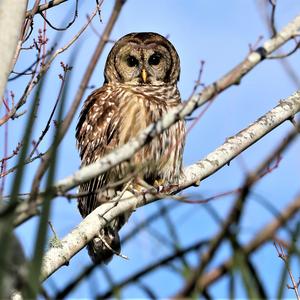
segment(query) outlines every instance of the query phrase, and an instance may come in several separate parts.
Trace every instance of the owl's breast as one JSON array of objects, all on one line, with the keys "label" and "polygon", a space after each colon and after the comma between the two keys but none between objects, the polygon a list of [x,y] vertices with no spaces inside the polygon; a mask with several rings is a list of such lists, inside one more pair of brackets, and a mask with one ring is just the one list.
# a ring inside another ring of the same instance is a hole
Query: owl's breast
[{"label": "owl's breast", "polygon": [[[173,177],[177,177],[181,170],[182,152],[185,138],[184,133],[184,121],[179,121],[157,136],[134,155],[131,161],[132,165],[142,170],[144,177],[155,178],[159,177],[161,178],[165,177],[169,180]],[[135,93],[125,93],[119,106],[119,119],[118,141],[120,146],[128,142],[130,139],[135,137],[149,125],[159,120],[179,103],[179,100],[170,104],[162,99],[158,99],[147,95]]]},{"label": "owl's breast", "polygon": [[132,138],[136,136],[151,123],[151,114],[148,107],[147,111],[147,104],[143,98],[135,94],[129,95],[131,94],[125,96],[119,107],[119,115],[120,119],[119,128],[119,144],[122,145],[128,142]]}]

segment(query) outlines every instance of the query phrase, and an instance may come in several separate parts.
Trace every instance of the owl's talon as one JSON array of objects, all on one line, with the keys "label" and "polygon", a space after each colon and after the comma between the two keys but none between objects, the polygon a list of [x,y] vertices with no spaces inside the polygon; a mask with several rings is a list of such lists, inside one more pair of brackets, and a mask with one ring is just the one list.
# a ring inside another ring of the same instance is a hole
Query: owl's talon
[{"label": "owl's talon", "polygon": [[157,179],[156,181],[155,179],[153,186],[157,188],[164,186],[165,182],[165,180],[163,179]]},{"label": "owl's talon", "polygon": [[165,180],[163,179],[158,179],[154,181],[153,185],[155,188],[157,193],[161,193],[164,189]]}]

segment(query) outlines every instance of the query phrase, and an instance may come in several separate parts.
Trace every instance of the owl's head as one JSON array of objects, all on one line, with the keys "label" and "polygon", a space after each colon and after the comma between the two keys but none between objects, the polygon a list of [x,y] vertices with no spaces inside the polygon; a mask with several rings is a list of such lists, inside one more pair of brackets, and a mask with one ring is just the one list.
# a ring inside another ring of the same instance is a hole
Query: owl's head
[{"label": "owl's head", "polygon": [[164,37],[156,33],[146,32],[139,33],[131,33],[126,35],[116,42],[109,54],[107,59],[104,73],[105,77],[105,82],[110,83],[116,82],[134,85],[155,85],[174,84],[179,80],[180,70],[180,62],[179,57],[173,45]]}]

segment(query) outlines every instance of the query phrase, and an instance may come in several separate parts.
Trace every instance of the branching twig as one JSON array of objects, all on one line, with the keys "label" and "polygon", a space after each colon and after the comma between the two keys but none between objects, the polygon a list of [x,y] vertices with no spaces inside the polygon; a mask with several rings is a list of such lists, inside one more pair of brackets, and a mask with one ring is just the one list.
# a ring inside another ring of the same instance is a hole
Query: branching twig
[{"label": "branching twig", "polygon": [[[295,86],[297,88],[299,88],[300,84],[300,81],[296,72],[293,67],[289,62],[288,60],[283,59],[279,59],[278,61],[282,66],[284,70]],[[273,35],[273,31],[270,25],[270,22],[268,14],[267,13],[264,15],[262,15],[263,19],[264,20],[269,31],[272,37]],[[273,8],[274,10],[275,8],[276,3],[275,1],[277,0],[269,0],[269,2],[273,2],[271,4]],[[294,40],[299,34],[299,31],[296,31],[293,36]],[[278,32],[276,36],[280,36],[282,32]],[[267,4],[267,2],[265,1],[261,1],[261,3],[263,3]],[[280,54],[279,52],[277,58],[280,58]],[[266,9],[267,7],[267,5],[263,5],[265,6]],[[285,56],[286,54],[282,55]],[[273,57],[276,58],[276,56]],[[273,58],[271,57],[270,57],[271,59]]]},{"label": "branching twig", "polygon": [[[22,45],[29,37],[33,31],[33,17],[28,17],[25,21],[23,25],[22,31],[18,41],[14,56],[11,68],[11,70],[13,70],[20,54],[20,52],[22,49]],[[34,14],[37,11],[40,0],[35,0],[34,5],[32,9],[32,13]]]},{"label": "branching twig", "polygon": [[[46,154],[41,152],[42,153],[40,153],[35,156],[31,158],[26,158],[24,162],[25,165],[31,163],[37,159],[43,159],[43,156]],[[19,166],[17,165],[13,167],[0,174],[0,178],[4,177],[11,173],[16,171]]]},{"label": "branching twig", "polygon": [[286,268],[289,274],[289,276],[292,282],[292,286],[291,287],[288,283],[287,286],[288,289],[293,289],[295,293],[297,300],[300,300],[299,290],[300,280],[296,281],[291,270],[289,266],[288,260],[288,256],[285,253],[283,245],[278,241],[274,240],[274,245],[278,254],[278,257],[284,261]]},{"label": "branching twig", "polygon": [[[26,86],[23,94],[20,98],[16,105],[12,107],[8,113],[1,119],[0,120],[0,126],[1,126],[5,123],[11,118],[14,119],[19,108],[23,106],[26,102],[27,98],[29,94],[37,83],[36,80],[35,80],[38,68],[38,64],[36,64],[33,72],[32,73],[31,78]],[[37,42],[35,42],[35,45],[38,52],[38,60],[39,62],[40,58],[41,49]]]},{"label": "branching twig", "polygon": [[16,76],[11,77],[7,80],[10,81],[12,81],[20,77],[20,76],[27,75],[32,75],[34,72],[33,67],[40,62],[41,58],[42,60],[46,58],[52,53],[54,48],[51,48],[46,54],[39,57],[30,65],[23,71],[20,72],[12,71],[11,74],[16,74]]}]

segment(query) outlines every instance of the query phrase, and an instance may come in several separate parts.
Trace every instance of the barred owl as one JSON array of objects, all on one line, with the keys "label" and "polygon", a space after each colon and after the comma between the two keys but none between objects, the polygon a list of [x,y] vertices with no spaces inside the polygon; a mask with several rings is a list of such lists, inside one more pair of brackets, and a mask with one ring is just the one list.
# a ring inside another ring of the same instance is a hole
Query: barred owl
[{"label": "barred owl", "polygon": [[[83,166],[89,165],[124,144],[137,135],[150,124],[158,120],[181,102],[180,95],[177,88],[180,72],[180,64],[179,57],[173,45],[164,37],[156,33],[144,32],[128,34],[117,41],[107,57],[104,74],[105,81],[102,87],[96,90],[88,97],[84,103],[76,130],[76,138]],[[78,204],[81,215],[85,217],[98,206],[116,196],[118,191],[122,190],[128,178],[140,178],[145,182],[152,185],[156,182],[164,182],[165,185],[177,183],[182,170],[182,156],[185,137],[185,125],[183,120],[178,122],[156,137],[142,148],[128,161],[124,162],[96,178],[80,186]],[[119,253],[120,243],[118,232],[127,220],[128,215],[121,215],[101,230],[87,246],[90,257],[96,263],[108,262],[113,256],[112,248]],[[119,185],[113,184],[120,181]]]}]

